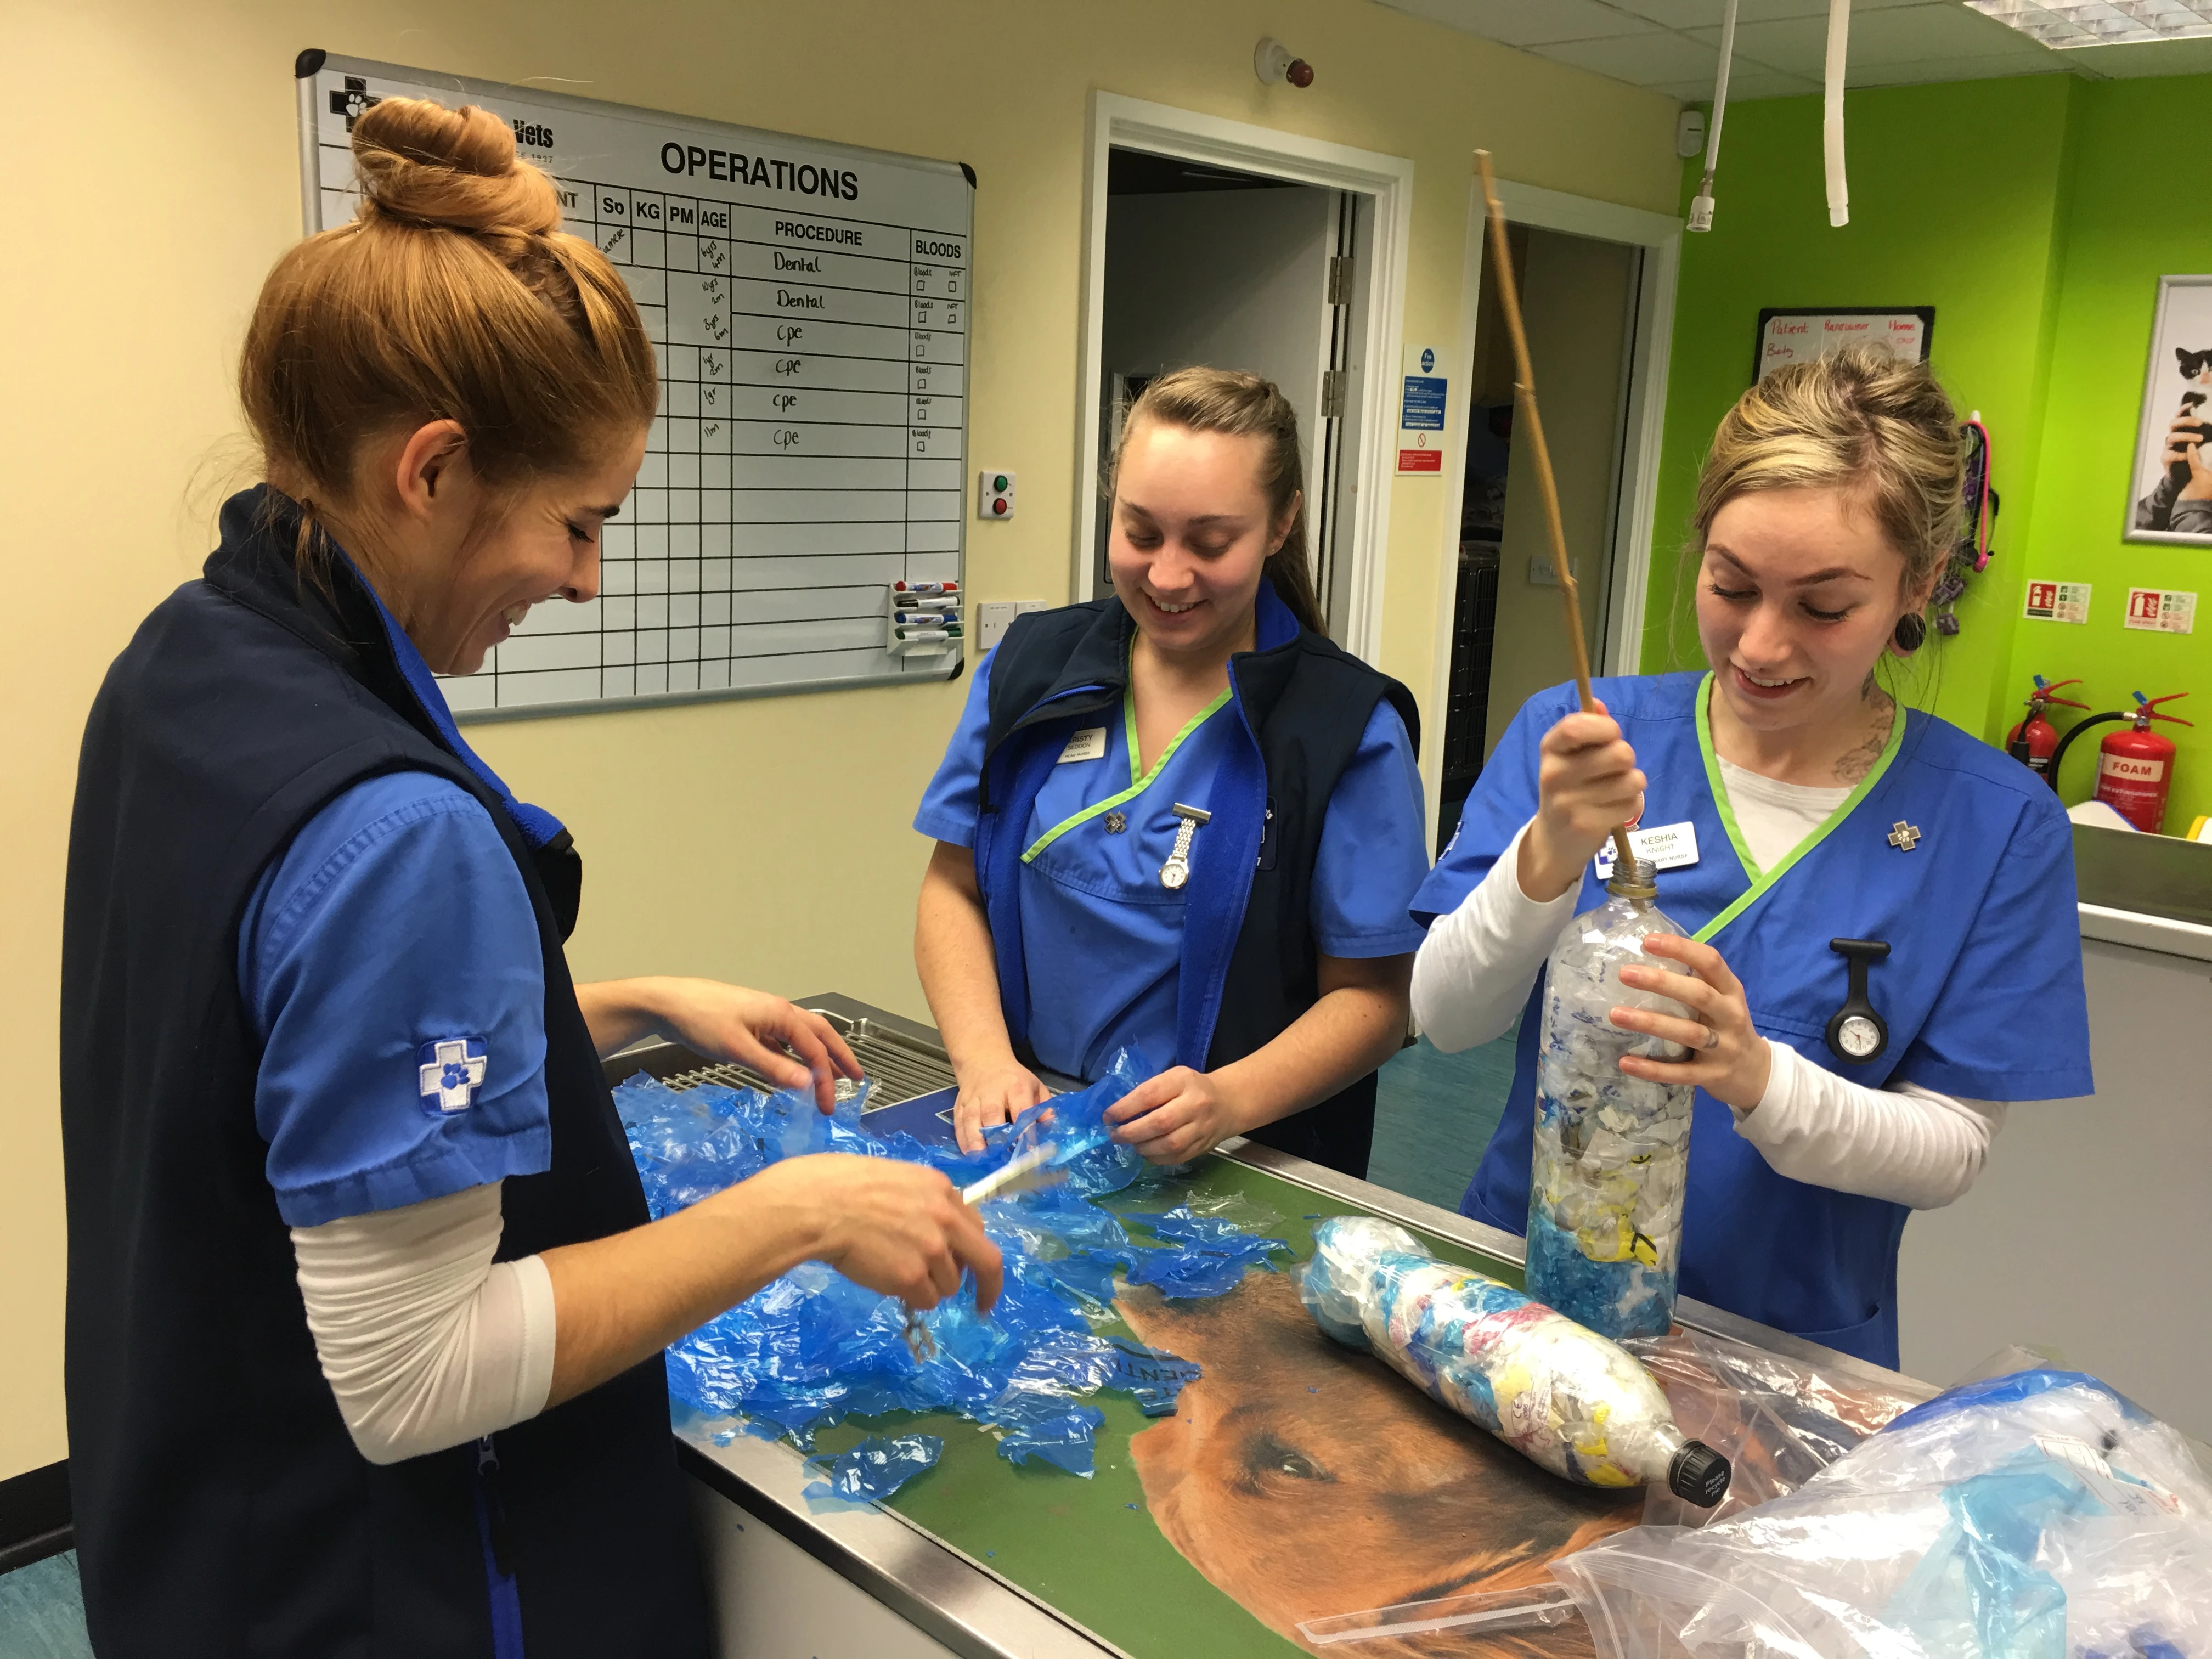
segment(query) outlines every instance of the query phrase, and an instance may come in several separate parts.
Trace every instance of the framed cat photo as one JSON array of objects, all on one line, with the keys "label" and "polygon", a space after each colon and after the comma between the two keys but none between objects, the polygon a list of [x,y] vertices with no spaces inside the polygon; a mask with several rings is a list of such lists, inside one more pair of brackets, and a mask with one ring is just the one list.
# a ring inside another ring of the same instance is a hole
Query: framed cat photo
[{"label": "framed cat photo", "polygon": [[2212,435],[2212,275],[2160,276],[2124,538],[2133,541],[2212,547],[2212,444],[2205,441]]}]

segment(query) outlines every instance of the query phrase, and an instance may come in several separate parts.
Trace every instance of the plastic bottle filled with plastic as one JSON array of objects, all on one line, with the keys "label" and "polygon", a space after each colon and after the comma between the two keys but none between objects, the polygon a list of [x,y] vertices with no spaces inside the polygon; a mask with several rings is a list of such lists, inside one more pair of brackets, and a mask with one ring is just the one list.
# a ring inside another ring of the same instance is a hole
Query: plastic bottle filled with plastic
[{"label": "plastic bottle filled with plastic", "polygon": [[1630,1077],[1617,1063],[1626,1054],[1674,1060],[1686,1053],[1680,1045],[1619,1028],[1608,1018],[1614,1006],[1642,1007],[1686,1018],[1688,1011],[1671,999],[1623,985],[1620,969],[1632,965],[1686,974],[1679,963],[1644,952],[1642,940],[1654,934],[1684,934],[1656,905],[1655,866],[1637,860],[1615,870],[1605,903],[1566,925],[1548,961],[1539,1052],[1527,1258],[1527,1289],[1536,1299],[1601,1334],[1615,1339],[1662,1334],[1669,1329],[1677,1289],[1683,1201],[1695,1090]]},{"label": "plastic bottle filled with plastic", "polygon": [[1682,1434],[1663,1391],[1644,1366],[1626,1351],[1497,1280],[1435,1258],[1401,1227],[1364,1216],[1322,1220],[1312,1229],[1316,1250],[1302,1277],[1301,1297],[1322,1329],[1345,1346],[1372,1351],[1436,1400],[1474,1421],[1545,1468],[1583,1485],[1616,1488],[1657,1483],[1691,1504],[1711,1509],[1724,1496],[1731,1474],[1726,1456]]}]

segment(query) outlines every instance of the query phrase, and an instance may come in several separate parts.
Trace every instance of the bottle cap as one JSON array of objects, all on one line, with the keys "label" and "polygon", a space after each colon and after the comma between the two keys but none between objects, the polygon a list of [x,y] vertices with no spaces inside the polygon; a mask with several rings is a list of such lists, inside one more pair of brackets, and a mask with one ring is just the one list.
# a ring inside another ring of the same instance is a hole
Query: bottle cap
[{"label": "bottle cap", "polygon": [[1634,859],[1624,864],[1617,860],[1613,876],[1607,880],[1607,890],[1616,896],[1639,898],[1651,898],[1656,896],[1656,864],[1650,860]]},{"label": "bottle cap", "polygon": [[1670,1461],[1668,1479],[1669,1489],[1675,1496],[1692,1504],[1709,1509],[1717,1505],[1727,1493],[1732,1471],[1727,1457],[1700,1442],[1692,1440],[1686,1442]]}]

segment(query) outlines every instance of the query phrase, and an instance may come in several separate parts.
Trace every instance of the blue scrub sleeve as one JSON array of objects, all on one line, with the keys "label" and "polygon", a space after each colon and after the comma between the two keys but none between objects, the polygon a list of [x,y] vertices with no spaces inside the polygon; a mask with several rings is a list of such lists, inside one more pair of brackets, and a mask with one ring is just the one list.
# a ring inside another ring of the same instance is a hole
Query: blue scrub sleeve
[{"label": "blue scrub sleeve", "polygon": [[1328,955],[1357,959],[1407,954],[1418,951],[1425,930],[1410,919],[1407,907],[1427,872],[1423,794],[1418,765],[1404,723],[1389,701],[1378,701],[1350,763],[1341,775],[1328,803],[1316,858],[1312,884],[1312,926],[1319,950]]},{"label": "blue scrub sleeve", "polygon": [[986,653],[976,667],[961,716],[940,765],[926,789],[912,827],[920,833],[958,846],[973,848],[975,836],[975,822],[981,796],[980,781],[988,724],[988,683],[994,653]]},{"label": "blue scrub sleeve", "polygon": [[2039,793],[2020,828],[1996,859],[1994,878],[1971,924],[1966,941],[1917,1037],[1899,1062],[1893,1078],[1957,1097],[1997,1103],[2086,1097],[2094,1091],[2070,824],[2053,797]]},{"label": "blue scrub sleeve", "polygon": [[1464,802],[1460,824],[1436,866],[1418,890],[1411,906],[1413,918],[1424,928],[1437,916],[1452,913],[1480,884],[1538,807],[1539,750],[1544,735],[1575,705],[1576,692],[1571,685],[1545,690],[1530,698],[1514,716]]},{"label": "blue scrub sleeve", "polygon": [[298,1227],[393,1208],[550,1167],[550,1121],[544,1081],[544,969],[538,927],[522,877],[483,805],[450,781],[422,773],[393,773],[359,784],[325,805],[264,874],[240,921],[238,981],[263,1047],[255,1092],[256,1123],[269,1148],[265,1168],[284,1222]]}]

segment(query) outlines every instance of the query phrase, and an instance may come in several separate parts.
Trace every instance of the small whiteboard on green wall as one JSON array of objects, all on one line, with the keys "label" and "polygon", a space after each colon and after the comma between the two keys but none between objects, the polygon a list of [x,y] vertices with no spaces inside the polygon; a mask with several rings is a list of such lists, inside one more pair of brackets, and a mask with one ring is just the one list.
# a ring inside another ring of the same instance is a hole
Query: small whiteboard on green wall
[{"label": "small whiteboard on green wall", "polygon": [[2212,453],[2204,442],[2212,434],[2212,275],[2160,276],[2124,535],[2129,540],[2212,548]]},{"label": "small whiteboard on green wall", "polygon": [[1873,343],[1906,362],[1924,362],[1928,359],[1935,321],[1934,307],[1917,307],[1799,308],[1770,307],[1759,311],[1752,379],[1754,384],[1778,368],[1792,362],[1814,360],[1855,343]]}]

